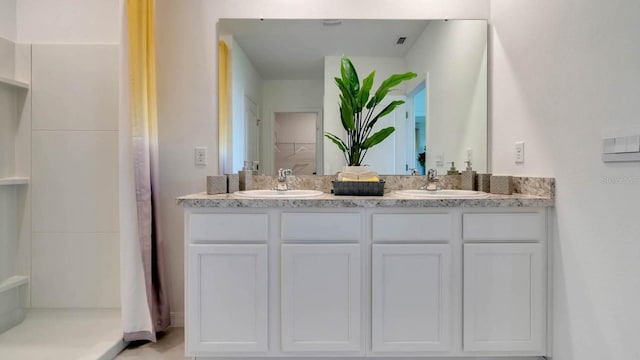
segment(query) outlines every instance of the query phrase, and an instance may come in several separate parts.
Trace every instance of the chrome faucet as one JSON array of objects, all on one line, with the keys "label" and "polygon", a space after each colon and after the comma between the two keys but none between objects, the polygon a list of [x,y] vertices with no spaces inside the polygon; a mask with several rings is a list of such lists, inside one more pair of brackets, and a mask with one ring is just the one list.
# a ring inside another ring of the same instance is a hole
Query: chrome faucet
[{"label": "chrome faucet", "polygon": [[286,169],[280,168],[278,171],[277,183],[276,190],[281,191],[291,190],[288,181],[288,176],[292,175],[292,170],[290,169]]},{"label": "chrome faucet", "polygon": [[437,171],[434,169],[429,169],[427,172],[427,183],[424,189],[428,191],[434,191],[438,190],[438,184],[439,180],[437,176]]}]

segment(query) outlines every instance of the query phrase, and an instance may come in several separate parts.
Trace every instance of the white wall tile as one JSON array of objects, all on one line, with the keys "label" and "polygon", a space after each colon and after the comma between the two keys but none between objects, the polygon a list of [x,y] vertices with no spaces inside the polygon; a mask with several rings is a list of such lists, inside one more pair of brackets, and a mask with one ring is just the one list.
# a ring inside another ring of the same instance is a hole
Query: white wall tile
[{"label": "white wall tile", "polygon": [[14,139],[18,122],[16,107],[16,90],[8,86],[0,83],[0,178],[15,176],[15,154]]},{"label": "white wall tile", "polygon": [[84,233],[111,233],[119,231],[118,208],[118,131],[34,131],[32,136],[33,152],[32,165],[32,212],[33,232]]},{"label": "white wall tile", "polygon": [[53,130],[118,130],[118,95],[119,88],[118,45],[67,45],[39,44],[32,47],[33,128]]},{"label": "white wall tile", "polygon": [[115,233],[96,234],[38,233],[33,235],[32,302],[32,306],[36,308],[114,308],[120,306],[119,273],[119,234]]},{"label": "white wall tile", "polygon": [[15,44],[11,41],[6,39],[0,38],[0,76],[9,78],[13,78],[15,71]]},{"label": "white wall tile", "polygon": [[105,0],[67,0],[61,1],[39,0],[16,0],[16,14],[15,18],[16,34],[19,41],[29,43],[94,43],[119,42],[123,1]]},{"label": "white wall tile", "polygon": [[3,1],[0,1],[0,37],[2,37],[11,40],[16,40],[17,24],[16,19],[17,15],[16,6],[16,0],[7,0]]},{"label": "white wall tile", "polygon": [[16,210],[16,190],[14,186],[0,186],[0,282],[5,279],[15,274],[15,257],[17,245]]}]

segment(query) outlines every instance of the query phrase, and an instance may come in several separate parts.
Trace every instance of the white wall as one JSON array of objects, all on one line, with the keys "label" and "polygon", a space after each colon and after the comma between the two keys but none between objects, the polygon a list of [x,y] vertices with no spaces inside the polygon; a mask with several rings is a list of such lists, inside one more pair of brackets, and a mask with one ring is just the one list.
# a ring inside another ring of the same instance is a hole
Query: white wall
[{"label": "white wall", "polygon": [[12,41],[16,41],[16,0],[2,0],[0,3],[0,38],[4,38]]},{"label": "white wall", "polygon": [[255,126],[251,126],[245,123],[245,113],[248,100],[257,106],[257,112],[262,106],[262,78],[246,55],[244,51],[237,42],[232,40],[227,43],[230,55],[231,85],[231,104],[230,108],[231,124],[230,128],[231,132],[230,141],[231,151],[229,155],[231,159],[231,167],[225,169],[225,173],[235,173],[242,169],[245,160],[253,161],[258,159],[254,157],[256,144],[247,143],[246,139],[257,139],[258,134]]},{"label": "white wall", "polygon": [[[491,58],[492,155],[494,173],[555,177],[557,181],[556,226],[553,240],[553,360],[639,359],[638,326],[640,322],[640,262],[637,257],[640,252],[640,163],[602,163],[601,158],[602,137],[616,133],[640,134],[640,110],[637,103],[640,90],[640,44],[637,40],[640,6],[637,0],[602,1],[590,0],[578,2],[554,1],[492,0]],[[525,140],[525,164],[517,167],[513,160],[514,141]]]},{"label": "white wall", "polygon": [[[265,174],[275,174],[275,168],[273,156],[274,130],[273,125],[275,112],[317,112],[322,116],[324,84],[322,80],[265,80],[263,83],[263,102],[262,121],[261,125],[262,129],[262,147],[261,151],[263,156],[261,160]],[[321,148],[317,148],[317,152],[321,152]]]},{"label": "white wall", "polygon": [[[175,196],[204,191],[206,175],[216,174],[218,170],[217,153],[217,43],[216,24],[219,18],[342,18],[397,18],[421,19],[450,18],[489,19],[489,0],[402,0],[390,2],[377,2],[375,7],[367,0],[310,0],[306,1],[276,0],[263,1],[247,0],[195,0],[189,1],[157,0],[157,33],[160,163],[160,233],[165,239],[171,294],[171,304],[173,311],[181,312],[183,308],[183,237],[182,210],[175,205]],[[200,145],[208,145],[211,162],[204,168],[196,168],[193,164],[193,147]]]},{"label": "white wall", "polygon": [[[430,23],[406,56],[408,70],[418,73],[420,78],[428,78],[426,86],[427,95],[429,99],[427,125],[427,163],[429,168],[436,168],[439,174],[446,173],[447,166],[446,162],[454,161],[458,168],[463,168],[463,162],[467,160],[466,149],[471,148],[473,153],[472,165],[476,170],[485,172],[487,168],[487,145],[486,140],[487,128],[487,26],[485,21],[439,21]],[[436,156],[444,156],[445,166],[436,167]]]},{"label": "white wall", "polygon": [[120,43],[120,4],[122,0],[66,0],[62,1],[40,0],[18,0],[17,5],[17,42],[36,43]]}]

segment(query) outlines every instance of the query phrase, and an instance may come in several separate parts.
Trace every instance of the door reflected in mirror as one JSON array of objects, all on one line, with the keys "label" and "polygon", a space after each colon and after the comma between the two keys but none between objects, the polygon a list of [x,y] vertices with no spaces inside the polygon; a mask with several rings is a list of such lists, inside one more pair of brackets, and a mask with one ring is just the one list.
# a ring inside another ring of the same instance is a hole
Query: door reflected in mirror
[{"label": "door reflected in mirror", "polygon": [[319,119],[319,114],[312,112],[277,112],[274,116],[274,133],[275,141],[273,151],[273,155],[276,169],[291,169],[295,175],[317,175],[316,127]]},{"label": "door reflected in mirror", "polygon": [[351,20],[221,19],[217,26],[219,40],[228,50],[226,57],[220,61],[220,107],[228,110],[220,115],[220,162],[225,173],[238,172],[246,160],[260,162],[260,173],[273,175],[280,167],[292,168],[295,174],[334,174],[344,166],[344,157],[334,144],[323,136],[324,131],[344,135],[339,114],[339,91],[332,78],[339,75],[341,54],[348,55],[362,78],[375,69],[374,91],[390,74],[414,71],[419,77],[404,84],[389,94],[387,101],[402,99],[406,103],[381,120],[380,126],[395,126],[396,132],[382,143],[371,149],[363,161],[382,174],[410,174],[412,169],[423,175],[425,169],[434,168],[443,175],[453,160],[460,169],[465,161],[471,160],[474,170],[487,173],[487,22],[482,20]]}]

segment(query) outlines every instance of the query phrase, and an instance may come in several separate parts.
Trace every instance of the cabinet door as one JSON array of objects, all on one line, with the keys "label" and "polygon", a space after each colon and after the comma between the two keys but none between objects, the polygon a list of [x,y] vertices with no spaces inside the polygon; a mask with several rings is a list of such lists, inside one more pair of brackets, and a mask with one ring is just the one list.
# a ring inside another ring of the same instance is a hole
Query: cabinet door
[{"label": "cabinet door", "polygon": [[267,273],[267,244],[243,244],[241,245],[189,245],[188,272],[188,295],[187,352],[199,354],[237,352],[267,352]]},{"label": "cabinet door", "polygon": [[464,244],[464,351],[509,351],[530,352],[544,355],[546,316],[546,286],[543,247],[539,244]]},{"label": "cabinet door", "polygon": [[373,248],[372,281],[372,351],[377,352],[415,352],[448,351],[450,343],[450,314],[451,270],[450,245],[422,244],[403,245],[391,244],[374,244]]},{"label": "cabinet door", "polygon": [[286,352],[340,352],[361,350],[361,295],[360,246],[356,244],[320,244],[316,245],[300,244],[283,244],[282,249],[282,350]]}]

